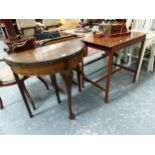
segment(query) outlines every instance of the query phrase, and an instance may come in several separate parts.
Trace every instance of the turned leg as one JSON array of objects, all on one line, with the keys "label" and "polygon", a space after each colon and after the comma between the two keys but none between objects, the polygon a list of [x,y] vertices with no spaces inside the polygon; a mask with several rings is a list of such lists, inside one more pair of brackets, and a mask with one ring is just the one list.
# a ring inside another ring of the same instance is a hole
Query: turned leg
[{"label": "turned leg", "polygon": [[3,109],[4,108],[3,103],[1,97],[0,98],[0,109]]},{"label": "turned leg", "polygon": [[59,89],[57,84],[56,75],[52,74],[54,75],[50,75],[51,82],[55,90],[56,95],[58,103],[61,103],[59,92]]},{"label": "turned leg", "polygon": [[23,90],[24,90],[25,94],[30,102],[32,106],[32,107],[35,111],[36,109],[34,102],[27,89],[24,83],[24,81],[21,82],[22,86]]},{"label": "turned leg", "polygon": [[29,106],[28,102],[24,93],[24,90],[22,89],[23,87],[22,88],[22,83],[20,79],[19,80],[19,76],[15,73],[13,73],[16,80],[18,86],[23,99],[29,115],[31,117],[33,117],[33,115]]},{"label": "turned leg", "polygon": [[74,120],[76,116],[75,115],[72,111],[72,98],[71,93],[72,89],[71,91],[72,87],[72,84],[73,80],[72,79],[72,75],[70,71],[65,71],[61,73],[61,75],[65,83],[67,92],[68,102],[69,117],[71,120]]},{"label": "turned leg", "polygon": [[41,77],[39,76],[36,77],[45,85],[45,86],[48,91],[49,87],[45,80]]}]

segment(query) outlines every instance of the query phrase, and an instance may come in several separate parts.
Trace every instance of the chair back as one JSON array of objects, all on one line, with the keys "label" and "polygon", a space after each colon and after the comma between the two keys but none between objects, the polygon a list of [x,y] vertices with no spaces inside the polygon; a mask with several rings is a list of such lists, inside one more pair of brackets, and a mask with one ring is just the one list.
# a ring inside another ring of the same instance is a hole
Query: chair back
[{"label": "chair back", "polygon": [[58,26],[60,22],[58,19],[43,19],[43,26],[46,27],[51,27]]},{"label": "chair back", "polygon": [[16,19],[18,29],[23,31],[23,34],[26,35],[34,35],[35,33],[36,23],[35,19]]},{"label": "chair back", "polygon": [[[133,20],[132,21],[132,25],[131,30],[133,30],[139,32],[143,32],[148,33],[150,31],[153,21],[152,19],[135,19]],[[131,24],[131,20],[128,20],[128,24],[130,22]]]}]

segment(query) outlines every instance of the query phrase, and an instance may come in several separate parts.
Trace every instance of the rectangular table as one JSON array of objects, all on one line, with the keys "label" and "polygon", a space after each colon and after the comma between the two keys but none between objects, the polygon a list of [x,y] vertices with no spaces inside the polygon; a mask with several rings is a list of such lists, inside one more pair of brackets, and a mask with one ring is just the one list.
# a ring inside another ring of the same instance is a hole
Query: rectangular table
[{"label": "rectangular table", "polygon": [[[89,47],[97,49],[102,50],[107,54],[108,58],[107,75],[101,78],[94,82],[89,79],[84,74],[83,77],[86,81],[90,82],[99,88],[105,91],[105,98],[104,100],[106,104],[109,100],[110,81],[111,75],[111,74],[121,69],[125,69],[134,73],[133,80],[133,82],[135,82],[138,74],[138,70],[140,69],[141,65],[141,61],[144,51],[144,46],[145,42],[146,34],[138,32],[132,32],[131,35],[126,36],[122,36],[113,38],[95,37],[93,34],[88,36],[81,40],[85,43],[86,47],[86,49]],[[137,42],[141,42],[141,46],[135,69],[133,69],[114,63],[113,62],[113,57],[115,53],[119,52],[120,49],[125,48],[134,44],[139,43]],[[106,86],[104,87],[101,86],[97,83],[101,80],[104,80],[102,79],[106,79]],[[112,68],[113,64],[114,65],[119,67],[119,69],[113,71]],[[87,51],[86,54],[87,56]]]}]

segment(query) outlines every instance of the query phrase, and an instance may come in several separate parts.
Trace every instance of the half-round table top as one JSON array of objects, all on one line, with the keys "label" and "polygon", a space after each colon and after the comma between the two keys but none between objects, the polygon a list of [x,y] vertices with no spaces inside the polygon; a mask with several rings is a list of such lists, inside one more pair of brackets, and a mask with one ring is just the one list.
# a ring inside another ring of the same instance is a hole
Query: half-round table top
[{"label": "half-round table top", "polygon": [[84,47],[84,43],[81,41],[77,39],[75,40],[69,41],[53,44],[55,45],[49,45],[44,47],[38,48],[33,49],[25,51],[18,53],[13,54],[9,56],[5,57],[5,61],[9,64],[11,65],[15,64],[30,65],[40,64],[49,63],[55,62],[70,58],[79,53],[83,51]]}]

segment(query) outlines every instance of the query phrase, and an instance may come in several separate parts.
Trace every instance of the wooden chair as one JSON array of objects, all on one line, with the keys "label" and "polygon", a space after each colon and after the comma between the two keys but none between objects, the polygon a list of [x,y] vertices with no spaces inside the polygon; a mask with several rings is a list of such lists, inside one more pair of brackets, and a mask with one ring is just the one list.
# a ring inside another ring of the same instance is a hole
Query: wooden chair
[{"label": "wooden chair", "polygon": [[[4,87],[13,85],[17,84],[13,73],[10,67],[6,64],[5,63],[4,67],[0,68],[0,87]],[[34,102],[27,89],[24,83],[25,80],[29,78],[30,77],[26,77],[21,75],[19,77],[22,90],[20,90],[20,91],[22,95],[22,97],[25,96],[23,97],[27,97],[33,109],[33,110],[37,110],[36,109]],[[38,76],[37,78],[44,84],[47,89],[49,89],[49,88],[45,80]],[[30,116],[31,117],[32,117],[31,110],[30,106],[28,106],[30,105],[25,103],[25,105],[27,109]],[[0,96],[0,109],[3,109],[4,107],[3,102]],[[0,56],[0,61],[3,61],[4,63],[4,60],[2,56]]]},{"label": "wooden chair", "polygon": [[[4,67],[0,69],[0,87],[4,87],[14,85],[16,84],[16,81],[14,77],[13,73],[11,69],[8,65],[5,65]],[[29,93],[27,89],[26,88],[25,83],[24,85],[24,80],[25,80],[29,77],[25,77],[21,75],[22,76],[18,76],[20,77],[20,81],[21,83],[22,89],[24,96],[26,96],[29,100],[31,104],[33,109],[35,110],[36,108],[32,98]],[[3,109],[4,107],[1,97],[0,98],[0,109]],[[29,105],[26,105],[27,110],[29,111],[30,109]],[[1,60],[2,62],[2,59]]]},{"label": "wooden chair", "polygon": [[[147,37],[149,34],[149,32],[152,24],[152,20],[133,20],[133,23],[131,27],[131,31],[134,31],[147,33]],[[131,63],[132,56],[133,57],[135,57],[134,51],[135,53],[136,49],[136,48],[140,47],[137,45],[133,45],[135,46],[131,46],[130,48],[129,55],[128,53],[129,58],[128,65],[132,64]],[[147,43],[146,41],[146,45],[147,47]]]},{"label": "wooden chair", "polygon": [[[145,50],[141,60],[140,59],[140,64],[142,64],[143,60],[148,62],[147,69],[148,72],[153,70],[154,59],[155,51],[155,47],[154,49],[155,43],[155,33],[151,33],[151,28],[153,20],[144,20],[146,19],[140,20],[135,19],[133,20],[128,20],[128,28],[132,29],[131,30],[131,31],[135,31],[140,32],[147,33],[145,46],[144,50]],[[135,44],[137,45],[131,46],[131,47],[124,50],[124,61],[127,62],[128,60],[128,66],[130,66],[132,61],[132,58],[137,58],[137,52],[139,49],[139,44]],[[123,52],[120,52],[118,57],[117,61],[120,62],[121,56]],[[150,54],[149,58],[146,58],[146,54],[147,55]],[[138,74],[139,76],[140,69],[138,70]],[[146,50],[149,48],[150,48],[150,50]],[[138,75],[137,78],[138,80]]]}]

